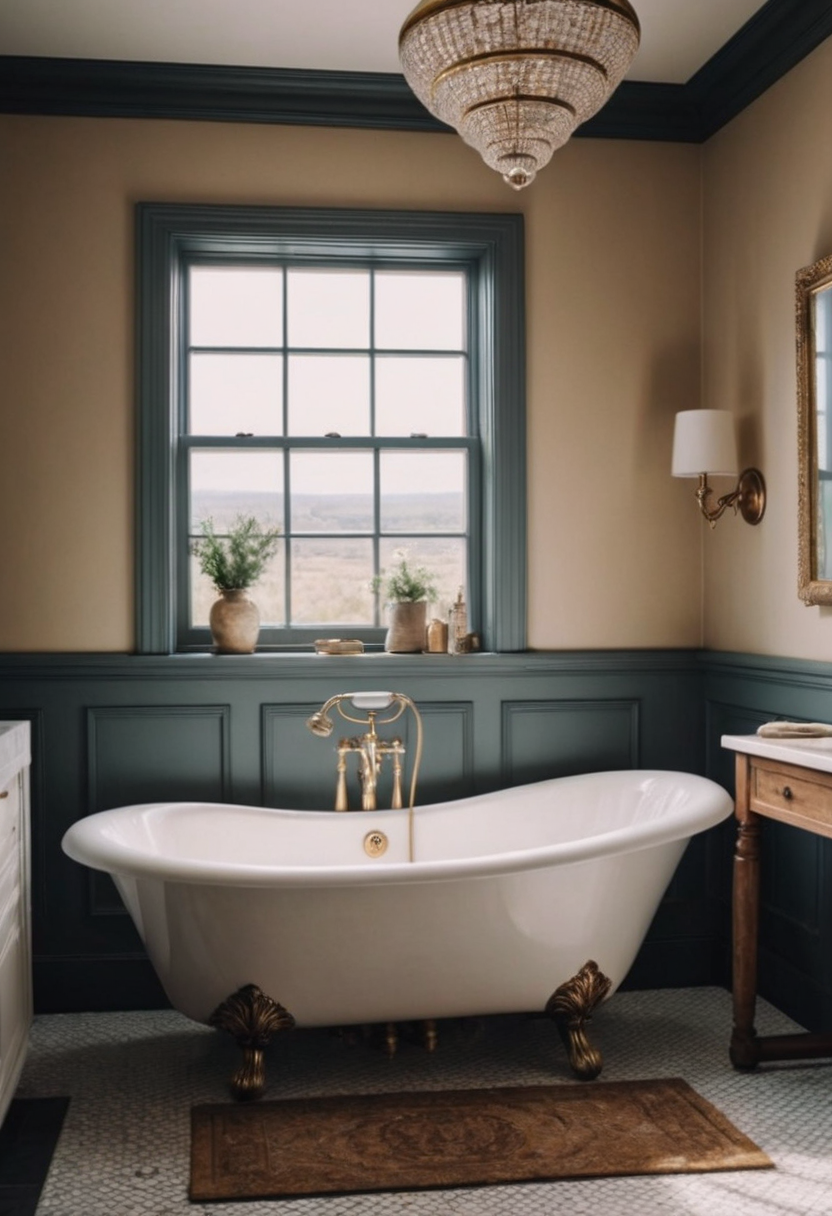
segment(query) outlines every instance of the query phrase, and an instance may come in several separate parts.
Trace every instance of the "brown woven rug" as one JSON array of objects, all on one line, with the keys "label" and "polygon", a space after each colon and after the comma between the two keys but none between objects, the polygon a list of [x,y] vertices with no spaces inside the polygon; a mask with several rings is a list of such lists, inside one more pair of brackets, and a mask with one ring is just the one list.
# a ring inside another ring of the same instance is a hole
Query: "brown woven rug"
[{"label": "brown woven rug", "polygon": [[336,1193],[418,1189],[620,1175],[694,1172],[772,1167],[770,1159],[682,1079],[331,1097],[244,1105],[205,1105],[192,1109],[191,1201],[234,1200]]}]

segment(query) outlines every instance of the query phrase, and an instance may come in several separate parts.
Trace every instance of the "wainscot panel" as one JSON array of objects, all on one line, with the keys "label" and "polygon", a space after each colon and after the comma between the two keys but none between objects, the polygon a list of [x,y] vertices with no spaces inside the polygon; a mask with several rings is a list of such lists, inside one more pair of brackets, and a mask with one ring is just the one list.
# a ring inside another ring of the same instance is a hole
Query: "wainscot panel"
[{"label": "wainscot panel", "polygon": [[[89,811],[136,803],[199,798],[204,801],[227,801],[229,784],[228,706],[99,707],[87,710],[88,771],[87,782]],[[127,915],[111,878],[99,872],[89,871],[90,915]]]},{"label": "wainscot panel", "polygon": [[510,786],[532,781],[586,772],[632,768],[638,767],[639,722],[637,701],[547,701],[503,702],[503,720],[502,743],[505,785]]},{"label": "wainscot panel", "polygon": [[[763,820],[759,976],[759,993],[813,1032],[822,1032],[832,1027],[832,841],[774,821]],[[734,784],[734,754],[721,748],[720,739],[723,734],[753,734],[762,723],[777,719],[832,722],[832,664],[743,655],[711,653],[702,657],[705,680],[707,774],[733,792]],[[721,982],[730,983],[730,911],[731,865],[734,841],[733,825],[729,823],[709,836],[711,888],[716,910],[721,956]]]},{"label": "wainscot panel", "polygon": [[[35,984],[39,1011],[155,1007],[164,999],[111,882],[66,859],[59,846],[63,833],[76,819],[106,806],[175,798],[316,809],[332,806],[335,786],[334,744],[311,736],[303,722],[336,691],[389,688],[409,693],[425,715],[425,749],[418,801],[437,801],[582,770],[635,766],[703,772],[705,760],[701,661],[694,651],[601,652],[450,656],[369,654],[355,657],[260,654],[250,656],[0,655],[0,717],[27,717],[35,723],[33,789]],[[712,909],[724,906],[707,891],[713,852],[701,838],[690,847],[627,983],[652,987],[715,982],[723,958]],[[415,744],[411,724],[400,725],[410,761]],[[356,802],[355,774],[350,771],[351,801]]]}]

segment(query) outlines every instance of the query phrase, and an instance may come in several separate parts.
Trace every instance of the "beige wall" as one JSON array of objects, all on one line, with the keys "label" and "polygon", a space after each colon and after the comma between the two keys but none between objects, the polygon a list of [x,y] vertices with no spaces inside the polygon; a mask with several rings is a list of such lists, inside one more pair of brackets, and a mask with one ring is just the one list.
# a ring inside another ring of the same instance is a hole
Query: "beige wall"
[{"label": "beige wall", "polygon": [[829,155],[826,117],[832,110],[832,43],[830,39],[709,142],[704,149],[704,406],[732,409],[738,415],[742,462],[759,464],[767,480],[769,498],[766,515],[757,529],[729,518],[705,538],[704,643],[713,648],[832,661],[832,609],[803,606],[797,596],[797,436],[794,312],[794,272],[832,251],[832,159]]},{"label": "beige wall", "polygon": [[577,139],[559,153],[531,190],[515,195],[455,137],[267,126],[1,116],[0,151],[4,182],[0,197],[0,450],[3,470],[0,479],[0,649],[10,651],[128,651],[134,648],[133,581],[133,204],[139,200],[524,211],[527,220],[529,637],[532,648],[691,646],[700,643],[701,532],[690,501],[690,484],[668,478],[672,415],[699,403],[700,329],[700,148]]}]

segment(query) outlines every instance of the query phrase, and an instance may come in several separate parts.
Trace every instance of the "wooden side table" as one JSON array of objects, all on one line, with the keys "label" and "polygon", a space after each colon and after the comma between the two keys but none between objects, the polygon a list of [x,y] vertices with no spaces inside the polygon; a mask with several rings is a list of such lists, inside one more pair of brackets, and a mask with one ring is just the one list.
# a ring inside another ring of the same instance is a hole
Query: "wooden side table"
[{"label": "wooden side table", "polygon": [[832,739],[772,740],[754,736],[723,736],[722,746],[736,752],[736,814],[738,828],[733,875],[733,997],[734,1025],[730,1047],[730,1059],[737,1069],[752,1069],[761,1061],[818,1058],[832,1055],[832,1033],[758,1036],[754,1027],[757,981],[758,935],[760,880],[760,819],[774,819],[832,839]]}]

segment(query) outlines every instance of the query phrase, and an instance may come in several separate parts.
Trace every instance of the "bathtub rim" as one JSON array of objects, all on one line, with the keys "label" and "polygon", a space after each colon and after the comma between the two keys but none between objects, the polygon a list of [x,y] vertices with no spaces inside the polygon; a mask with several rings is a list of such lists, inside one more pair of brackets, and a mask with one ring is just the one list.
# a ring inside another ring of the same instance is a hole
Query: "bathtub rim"
[{"label": "bathtub rim", "polygon": [[[64,853],[78,863],[113,875],[202,885],[265,888],[353,887],[405,883],[424,883],[483,878],[588,862],[607,856],[618,856],[689,839],[729,818],[735,803],[724,788],[707,777],[675,770],[633,769],[552,778],[462,799],[416,806],[416,833],[420,814],[441,813],[451,807],[539,786],[624,777],[630,782],[655,777],[682,777],[694,785],[697,795],[683,812],[564,843],[463,858],[408,862],[369,860],[358,865],[277,866],[187,859],[146,852],[102,836],[100,828],[115,816],[166,807],[201,808],[229,813],[244,811],[287,819],[344,813],[261,807],[239,804],[184,801],[135,804],[97,812],[75,822],[64,835],[61,844]],[[407,817],[407,811],[348,812],[359,833],[367,824],[380,826],[380,816]]]}]

